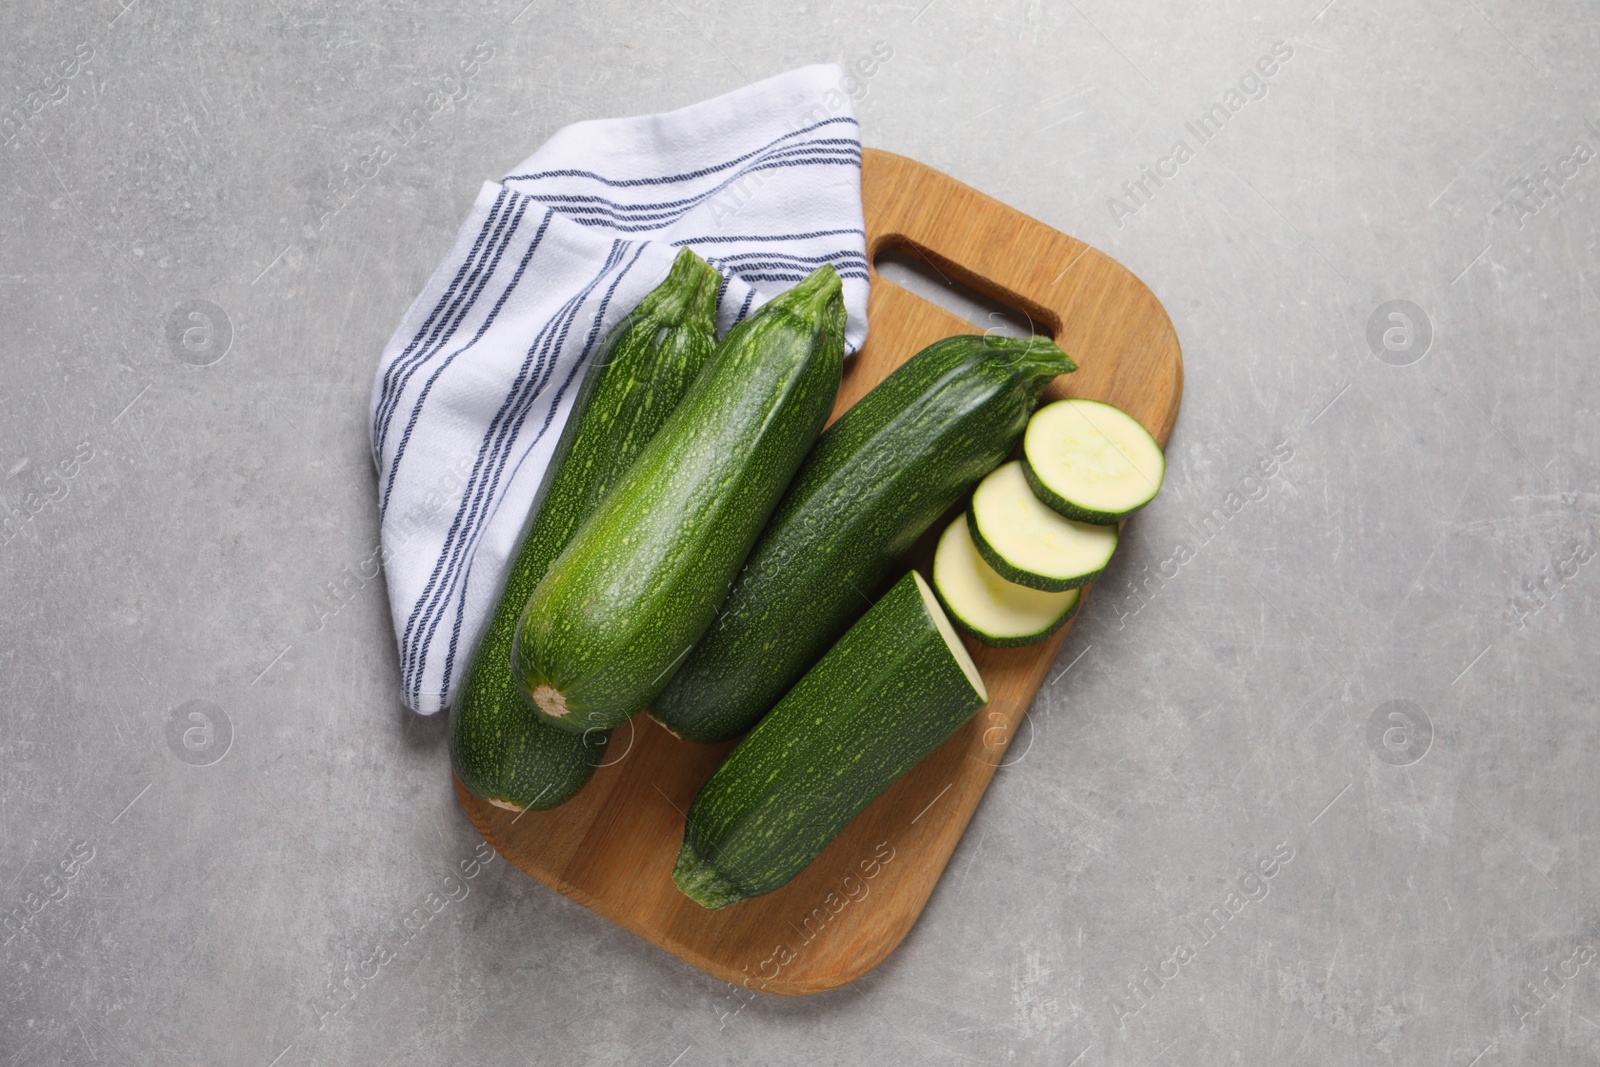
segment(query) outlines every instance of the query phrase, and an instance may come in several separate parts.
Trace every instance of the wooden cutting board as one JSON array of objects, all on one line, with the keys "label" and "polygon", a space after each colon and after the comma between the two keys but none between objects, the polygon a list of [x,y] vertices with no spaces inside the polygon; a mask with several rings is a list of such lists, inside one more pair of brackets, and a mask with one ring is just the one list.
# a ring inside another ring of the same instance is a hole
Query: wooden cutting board
[{"label": "wooden cutting board", "polygon": [[[576,798],[553,811],[513,813],[482,802],[457,785],[458,795],[476,829],[511,863],[550,887],[719,978],[768,993],[802,994],[831,989],[866,974],[899,944],[918,917],[1071,627],[1042,644],[1023,649],[989,649],[968,640],[991,695],[991,703],[858,816],[806,870],[779,891],[712,912],[679,894],[669,876],[683,836],[685,810],[732,744],[703,746],[677,740],[642,713],[615,731],[604,765]],[[943,274],[1025,312],[1079,362],[1080,370],[1053,383],[1045,398],[1086,397],[1114,403],[1140,420],[1164,445],[1176,417],[1183,382],[1179,343],[1166,312],[1144,284],[1111,258],[915,161],[882,151],[865,150],[862,177],[869,262],[888,249],[920,256]],[[971,324],[874,274],[869,305],[870,340],[846,366],[835,417],[922,347],[951,334],[977,332]],[[939,525],[911,557],[928,577],[929,546]]]}]

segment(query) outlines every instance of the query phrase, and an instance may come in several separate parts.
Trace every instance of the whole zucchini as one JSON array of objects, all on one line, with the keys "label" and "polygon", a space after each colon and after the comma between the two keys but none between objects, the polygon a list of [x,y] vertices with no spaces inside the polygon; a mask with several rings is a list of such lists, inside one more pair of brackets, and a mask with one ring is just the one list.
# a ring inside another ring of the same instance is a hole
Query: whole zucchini
[{"label": "whole zucchini", "polygon": [[687,813],[684,841],[672,874],[679,889],[704,906],[715,909],[775,890],[797,875],[861,810],[950,735],[988,700],[986,688],[963,644],[921,576],[912,571],[875,604],[751,731],[704,784]]},{"label": "whole zucchini", "polygon": [[729,331],[681,404],[572,539],[526,602],[513,659],[524,692],[546,719],[574,732],[613,727],[639,710],[657,694],[714,617],[739,568],[829,414],[840,381],[844,317],[840,280],[831,266],[824,266]]},{"label": "whole zucchini", "polygon": [[511,657],[518,617],[530,594],[578,526],[661,426],[706,362],[715,345],[715,309],[721,276],[689,249],[680,251],[666,278],[610,332],[594,359],[555,449],[541,496],[508,573],[500,600],[474,654],[449,719],[449,745],[454,773],[471,792],[502,807],[543,810],[568,800],[587,782],[608,741],[607,731],[576,734],[548,726],[529,707],[513,676]]},{"label": "whole zucchini", "polygon": [[859,615],[912,543],[967,491],[1008,456],[1020,438],[1043,388],[1055,377],[1077,368],[1049,339],[959,336],[933,343],[900,366],[827,429],[803,465],[713,623],[651,707],[652,715],[675,734],[697,742],[722,742],[748,730]]}]

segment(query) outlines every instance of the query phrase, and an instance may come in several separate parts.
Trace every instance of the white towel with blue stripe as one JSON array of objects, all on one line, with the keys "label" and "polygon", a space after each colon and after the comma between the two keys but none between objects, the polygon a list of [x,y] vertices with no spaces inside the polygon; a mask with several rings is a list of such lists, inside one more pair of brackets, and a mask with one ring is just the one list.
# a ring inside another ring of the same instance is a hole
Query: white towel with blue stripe
[{"label": "white towel with blue stripe", "polygon": [[501,182],[485,184],[452,247],[387,344],[374,383],[370,424],[380,503],[382,557],[399,649],[404,703],[425,715],[448,706],[490,613],[587,363],[609,328],[664,278],[678,247],[690,246],[726,276],[718,307],[719,334],[823,263],[832,263],[844,282],[847,351],[854,352],[865,339],[868,282],[860,182],[859,131],[841,68],[822,64],[796,70],[697,105],[660,115],[579,123],[560,130]]}]

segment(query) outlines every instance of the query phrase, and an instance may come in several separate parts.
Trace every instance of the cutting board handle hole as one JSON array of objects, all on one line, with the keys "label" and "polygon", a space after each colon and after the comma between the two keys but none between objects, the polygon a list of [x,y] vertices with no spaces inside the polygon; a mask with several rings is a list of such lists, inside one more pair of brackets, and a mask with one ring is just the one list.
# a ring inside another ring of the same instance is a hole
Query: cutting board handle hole
[{"label": "cutting board handle hole", "polygon": [[902,237],[889,236],[879,241],[873,250],[873,267],[879,277],[966,320],[981,332],[1010,337],[1044,336],[1055,339],[1062,325],[1056,315],[1040,305],[1000,288],[941,256]]}]

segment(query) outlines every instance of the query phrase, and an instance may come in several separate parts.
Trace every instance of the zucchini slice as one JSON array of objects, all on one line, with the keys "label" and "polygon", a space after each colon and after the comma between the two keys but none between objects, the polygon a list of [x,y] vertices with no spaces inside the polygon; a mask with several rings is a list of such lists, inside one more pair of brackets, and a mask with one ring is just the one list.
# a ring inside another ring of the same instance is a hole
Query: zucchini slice
[{"label": "zucchini slice", "polygon": [[1080,602],[1081,589],[1076,588],[1058,592],[1046,592],[1011,583],[995,572],[976,551],[964,514],[951,522],[939,540],[933,563],[933,584],[954,624],[986,645],[997,647],[1014,647],[1040,643],[1072,618]]},{"label": "zucchini slice", "polygon": [[1094,524],[1113,524],[1149,503],[1157,494],[1164,478],[1164,452],[1141,423],[1113,405],[1086,399],[1067,399],[1046,406],[1035,412],[1025,432],[1022,463],[1027,482],[1039,499],[1066,518]]},{"label": "zucchini slice", "polygon": [[1065,518],[1042,502],[1030,488],[1020,461],[1012,461],[997,468],[979,484],[968,507],[968,520],[973,541],[979,554],[1000,576],[1017,584],[1044,591],[1060,591],[1081,587],[1102,574],[1119,540],[1117,526],[1098,525]]}]

